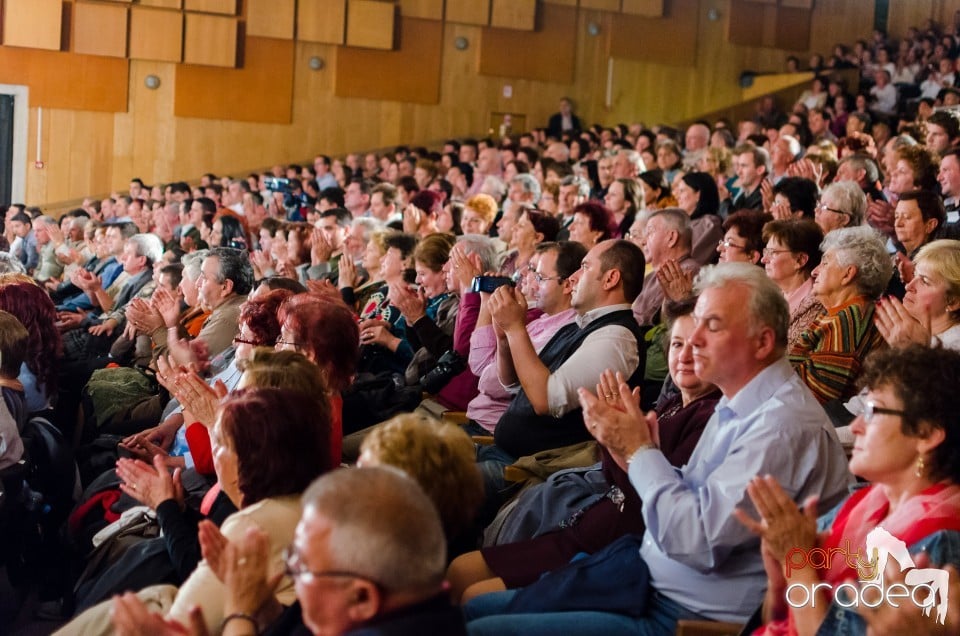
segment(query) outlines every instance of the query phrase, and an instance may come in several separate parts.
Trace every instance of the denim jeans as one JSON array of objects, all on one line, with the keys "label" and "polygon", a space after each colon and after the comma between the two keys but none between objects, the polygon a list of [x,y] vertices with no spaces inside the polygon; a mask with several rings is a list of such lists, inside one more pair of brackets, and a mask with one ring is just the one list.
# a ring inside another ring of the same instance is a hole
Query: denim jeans
[{"label": "denim jeans", "polygon": [[704,620],[701,616],[687,610],[678,604],[655,591],[651,590],[646,616],[638,618],[617,614],[593,611],[580,611],[532,614],[503,614],[516,590],[487,594],[473,599],[463,607],[469,636],[487,636],[532,635],[554,636],[558,634],[584,636],[669,636],[675,633],[677,621],[681,619]]}]

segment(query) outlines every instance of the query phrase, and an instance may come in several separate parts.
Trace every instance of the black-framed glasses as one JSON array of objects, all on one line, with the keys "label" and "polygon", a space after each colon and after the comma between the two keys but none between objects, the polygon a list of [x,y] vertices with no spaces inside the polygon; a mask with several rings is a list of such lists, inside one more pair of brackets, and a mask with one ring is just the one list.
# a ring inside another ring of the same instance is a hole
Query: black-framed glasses
[{"label": "black-framed glasses", "polygon": [[303,345],[300,343],[291,341],[287,341],[283,340],[282,336],[279,336],[275,342],[275,347],[283,347],[287,346],[292,347],[296,349],[300,349]]},{"label": "black-framed glasses", "polygon": [[261,346],[261,343],[246,339],[242,338],[238,336],[233,339],[233,344],[245,344],[253,346]]},{"label": "black-framed glasses", "polygon": [[327,570],[313,571],[309,569],[303,561],[299,552],[292,544],[284,549],[282,556],[285,575],[294,580],[299,579],[304,583],[308,584],[319,578],[346,578],[363,580],[372,584],[382,593],[387,589],[379,582],[363,574],[347,570]]},{"label": "black-framed glasses", "polygon": [[872,401],[866,401],[864,404],[863,412],[862,414],[865,422],[870,424],[874,416],[880,414],[895,415],[903,417],[907,416],[906,411],[887,408],[878,406]]},{"label": "black-framed glasses", "polygon": [[816,210],[825,211],[830,211],[841,215],[850,216],[850,213],[839,209],[829,207],[825,203],[821,201],[816,205]]}]

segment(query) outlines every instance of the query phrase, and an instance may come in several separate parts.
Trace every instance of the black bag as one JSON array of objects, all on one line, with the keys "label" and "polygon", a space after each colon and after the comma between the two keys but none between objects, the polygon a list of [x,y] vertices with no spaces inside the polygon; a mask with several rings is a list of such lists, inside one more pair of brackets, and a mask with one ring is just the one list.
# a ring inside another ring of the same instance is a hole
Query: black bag
[{"label": "black bag", "polygon": [[342,411],[343,433],[345,435],[370,427],[400,413],[413,411],[422,399],[421,387],[406,387],[401,375],[390,373],[384,373],[373,376],[366,374],[360,375],[351,387],[343,395],[343,407]]},{"label": "black bag", "polygon": [[131,590],[139,590],[151,585],[164,584],[181,585],[183,582],[170,558],[165,539],[161,537],[137,539],[133,536],[123,538],[129,544],[125,550],[120,550],[118,556],[107,555],[106,562],[101,561],[101,567],[95,568],[87,567],[75,587],[76,613],[80,612],[115,595]]},{"label": "black bag", "polygon": [[421,377],[420,376],[419,382],[425,392],[435,394],[445,387],[449,381],[464,371],[467,367],[467,360],[454,350],[449,350],[440,357],[435,366]]}]

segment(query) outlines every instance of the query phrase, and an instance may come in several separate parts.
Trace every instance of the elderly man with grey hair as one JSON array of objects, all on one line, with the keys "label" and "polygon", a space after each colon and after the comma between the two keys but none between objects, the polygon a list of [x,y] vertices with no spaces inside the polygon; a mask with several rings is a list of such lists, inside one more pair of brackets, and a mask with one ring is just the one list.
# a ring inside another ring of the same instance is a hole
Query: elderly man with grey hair
[{"label": "elderly man with grey hair", "polygon": [[[759,538],[735,520],[735,509],[754,510],[745,488],[756,475],[771,475],[779,481],[795,504],[816,496],[823,512],[843,498],[852,480],[837,436],[822,407],[794,372],[785,356],[789,308],[779,288],[755,264],[726,263],[701,270],[695,287],[699,295],[694,312],[695,329],[683,346],[692,348],[696,376],[717,386],[723,394],[688,463],[678,470],[667,461],[650,432],[649,416],[640,411],[637,399],[624,382],[614,389],[619,395],[594,395],[585,387],[578,391],[587,428],[628,473],[630,483],[642,500],[646,532],[634,545],[649,572],[649,587],[638,598],[635,614],[569,611],[560,613],[502,614],[517,591],[490,594],[473,599],[464,607],[471,636],[520,632],[526,634],[673,633],[679,619],[745,622],[761,603],[767,583]],[[550,590],[564,570],[546,575],[535,584]],[[587,597],[598,592],[580,585],[575,593]],[[614,570],[609,572],[613,580],[621,580]],[[602,551],[589,559],[609,556]],[[623,581],[633,576],[623,571]]]},{"label": "elderly man with grey hair", "polygon": [[886,343],[874,323],[875,302],[885,290],[893,273],[893,265],[882,237],[868,225],[834,230],[827,234],[821,246],[823,254],[820,264],[812,271],[813,285],[812,292],[826,309],[826,313],[817,318],[791,347],[789,357],[797,372],[821,403],[848,399],[857,394],[856,381],[868,354],[876,348],[885,347]]},{"label": "elderly man with grey hair", "polygon": [[[661,280],[672,280],[676,277],[684,276],[691,281],[699,270],[700,264],[691,257],[692,231],[688,215],[681,208],[666,208],[654,212],[646,222],[639,243],[647,262],[652,268],[645,278],[642,291],[632,305],[634,315],[640,325],[651,326],[658,323],[660,311],[665,295]],[[631,232],[637,231],[643,223],[642,219],[635,222]]]},{"label": "elderly man with grey hair", "polygon": [[34,273],[34,278],[39,282],[44,283],[52,279],[56,281],[63,273],[64,266],[56,257],[56,246],[52,239],[50,228],[58,228],[58,222],[52,217],[44,215],[34,219],[33,224],[37,245],[39,260],[37,267]]}]

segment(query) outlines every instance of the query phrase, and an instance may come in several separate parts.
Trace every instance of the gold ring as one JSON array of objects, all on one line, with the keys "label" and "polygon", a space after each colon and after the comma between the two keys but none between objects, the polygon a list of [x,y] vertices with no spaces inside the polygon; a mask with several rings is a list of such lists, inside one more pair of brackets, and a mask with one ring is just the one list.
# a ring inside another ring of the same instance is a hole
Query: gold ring
[{"label": "gold ring", "polygon": [[242,557],[238,559],[237,558],[236,564],[241,566],[245,564],[246,564],[247,560],[246,557]]},{"label": "gold ring", "polygon": [[137,486],[135,484],[131,484],[131,486],[132,490],[136,491],[137,490]]}]

